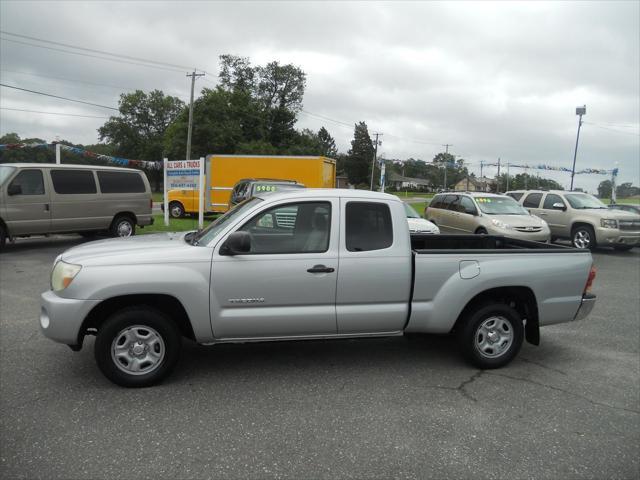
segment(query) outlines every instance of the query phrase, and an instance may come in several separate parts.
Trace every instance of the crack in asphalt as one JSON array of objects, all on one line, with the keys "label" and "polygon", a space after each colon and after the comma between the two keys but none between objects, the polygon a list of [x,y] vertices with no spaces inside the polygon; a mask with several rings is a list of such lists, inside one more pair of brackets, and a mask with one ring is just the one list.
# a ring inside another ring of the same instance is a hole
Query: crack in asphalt
[{"label": "crack in asphalt", "polygon": [[486,371],[480,370],[475,372],[472,376],[460,383],[454,390],[458,391],[462,396],[472,401],[477,403],[478,400],[467,391],[466,387],[473,383],[485,373]]},{"label": "crack in asphalt", "polygon": [[571,391],[525,378],[512,376],[500,373],[484,371],[488,375],[497,376],[513,380],[520,381],[546,388],[576,397],[586,401],[592,405],[606,407],[611,409],[624,411],[636,414],[640,414],[640,411],[612,405],[600,402],[597,401]]}]

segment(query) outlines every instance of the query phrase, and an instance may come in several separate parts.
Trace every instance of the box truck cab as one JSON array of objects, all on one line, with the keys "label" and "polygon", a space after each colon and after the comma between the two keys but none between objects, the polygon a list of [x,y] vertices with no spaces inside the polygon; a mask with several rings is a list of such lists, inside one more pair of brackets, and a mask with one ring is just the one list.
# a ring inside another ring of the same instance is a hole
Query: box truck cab
[{"label": "box truck cab", "polygon": [[[303,184],[309,188],[335,188],[336,160],[322,156],[274,156],[252,155],[208,155],[206,161],[205,168],[206,180],[205,211],[212,213],[222,213],[228,210],[232,190],[240,180],[250,178],[270,178],[291,180]],[[188,213],[198,213],[198,195],[197,190],[174,189],[168,192],[169,213],[174,217],[178,217]]]}]

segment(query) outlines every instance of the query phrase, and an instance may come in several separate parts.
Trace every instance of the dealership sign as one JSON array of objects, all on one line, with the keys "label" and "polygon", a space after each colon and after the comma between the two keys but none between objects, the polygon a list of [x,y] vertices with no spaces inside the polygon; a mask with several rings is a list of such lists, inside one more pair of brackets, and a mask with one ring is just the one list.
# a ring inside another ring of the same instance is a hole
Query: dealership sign
[{"label": "dealership sign", "polygon": [[170,161],[165,158],[163,162],[164,172],[164,224],[169,227],[169,205],[170,201],[168,192],[171,190],[190,190],[198,192],[198,198],[199,228],[203,229],[204,197],[205,185],[204,187],[205,175],[204,169],[205,163],[205,159],[201,158],[197,160],[178,160]]}]

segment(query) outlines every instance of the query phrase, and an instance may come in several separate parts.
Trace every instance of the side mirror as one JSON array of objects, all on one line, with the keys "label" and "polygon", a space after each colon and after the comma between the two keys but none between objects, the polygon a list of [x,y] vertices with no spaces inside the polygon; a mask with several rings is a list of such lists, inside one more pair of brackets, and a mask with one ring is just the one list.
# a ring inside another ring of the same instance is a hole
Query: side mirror
[{"label": "side mirror", "polygon": [[475,216],[477,213],[475,209],[465,209],[465,211],[464,213]]},{"label": "side mirror", "polygon": [[562,203],[558,202],[552,205],[552,208],[556,210],[560,210],[564,211],[566,210],[566,206]]},{"label": "side mirror", "polygon": [[249,233],[244,231],[236,231],[229,236],[220,249],[220,255],[229,255],[231,256],[250,252],[251,248],[251,237]]},{"label": "side mirror", "polygon": [[17,184],[12,184],[8,186],[7,194],[10,196],[16,195],[20,195],[22,194],[22,190],[21,185]]}]

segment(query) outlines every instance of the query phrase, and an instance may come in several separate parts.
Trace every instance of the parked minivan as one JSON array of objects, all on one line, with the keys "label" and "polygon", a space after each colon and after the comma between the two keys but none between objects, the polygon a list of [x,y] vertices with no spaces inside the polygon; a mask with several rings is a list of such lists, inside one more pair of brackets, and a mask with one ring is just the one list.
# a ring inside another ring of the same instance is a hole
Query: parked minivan
[{"label": "parked minivan", "polygon": [[136,225],[143,227],[153,223],[151,190],[145,173],[135,169],[86,165],[25,163],[0,163],[0,249],[7,238],[58,233],[74,233],[89,234],[93,232],[108,231],[112,236],[123,237],[134,235]]},{"label": "parked minivan", "polygon": [[437,225],[442,233],[459,234],[482,234],[501,235],[513,238],[543,242],[550,242],[550,229],[544,220],[529,213],[510,196],[476,192],[450,192],[436,195],[426,209],[425,218]]}]

